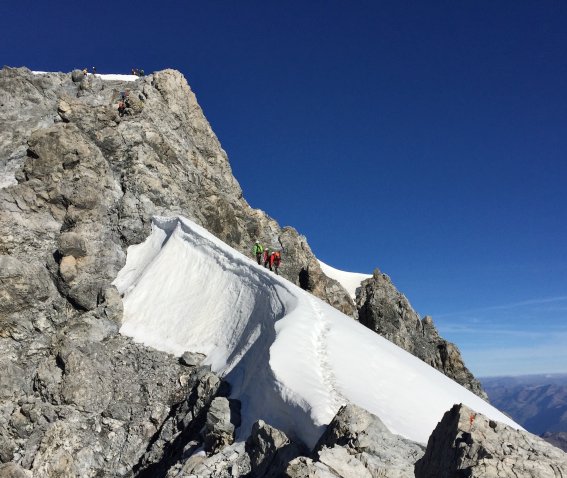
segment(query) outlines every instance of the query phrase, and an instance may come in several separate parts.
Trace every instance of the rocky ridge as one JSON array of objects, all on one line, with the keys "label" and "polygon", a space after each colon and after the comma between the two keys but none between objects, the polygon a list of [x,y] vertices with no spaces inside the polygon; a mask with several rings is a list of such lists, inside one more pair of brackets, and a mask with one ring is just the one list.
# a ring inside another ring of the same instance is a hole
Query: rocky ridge
[{"label": "rocky ridge", "polygon": [[[356,315],[355,306],[339,284],[325,277],[304,238],[291,228],[281,228],[264,213],[247,206],[224,153],[182,75],[169,69],[126,84],[78,74],[32,74],[29,70],[4,68],[0,72],[0,147],[3,187],[0,191],[0,358],[0,476],[65,476],[278,476],[297,455],[304,454],[303,464],[331,474],[319,476],[360,476],[338,466],[343,457],[357,470],[376,472],[384,459],[372,441],[388,433],[372,420],[344,410],[355,428],[360,420],[372,431],[364,440],[356,439],[346,445],[328,437],[316,457],[267,424],[258,423],[247,442],[233,442],[238,423],[238,404],[228,400],[228,385],[200,364],[200,358],[187,353],[181,360],[141,346],[118,334],[122,313],[121,297],[110,283],[124,264],[126,248],[146,238],[152,215],[180,214],[191,218],[234,247],[248,254],[254,238],[286,249],[281,274],[308,289],[349,315]],[[128,92],[124,117],[118,114],[117,102],[121,91]],[[408,473],[417,452],[408,452],[407,461],[397,467]],[[388,448],[399,439],[387,437]],[[351,435],[340,424],[341,435]],[[408,444],[410,450],[419,450],[419,446]]]},{"label": "rocky ridge", "polygon": [[557,478],[567,475],[567,454],[547,443],[534,435],[518,430],[488,419],[463,405],[456,405],[447,412],[430,437],[425,455],[415,464],[415,478],[451,478],[457,476],[464,476],[472,478],[519,476],[529,478]]},{"label": "rocky ridge", "polygon": [[414,310],[405,296],[396,289],[388,276],[376,269],[372,277],[362,282],[361,286],[357,294],[357,307],[359,320],[362,324],[403,348],[481,397],[489,400],[480,383],[467,368],[464,363],[457,347],[440,336],[430,316],[426,316],[422,319]]}]

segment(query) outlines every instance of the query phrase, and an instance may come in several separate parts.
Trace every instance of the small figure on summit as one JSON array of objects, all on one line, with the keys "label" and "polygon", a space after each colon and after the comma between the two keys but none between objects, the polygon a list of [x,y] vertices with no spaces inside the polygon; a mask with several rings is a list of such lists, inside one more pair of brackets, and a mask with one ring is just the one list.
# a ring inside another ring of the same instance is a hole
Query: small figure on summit
[{"label": "small figure on summit", "polygon": [[255,254],[258,265],[261,265],[262,253],[264,249],[263,247],[258,240],[256,240],[254,245],[253,250],[254,254]]}]

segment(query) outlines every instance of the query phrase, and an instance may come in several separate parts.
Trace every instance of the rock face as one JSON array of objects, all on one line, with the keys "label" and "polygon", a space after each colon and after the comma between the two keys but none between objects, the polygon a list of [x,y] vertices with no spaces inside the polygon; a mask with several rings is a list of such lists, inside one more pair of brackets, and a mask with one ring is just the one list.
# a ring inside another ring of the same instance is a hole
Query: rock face
[{"label": "rock face", "polygon": [[414,478],[414,464],[423,454],[424,450],[422,446],[390,432],[378,417],[357,406],[350,404],[341,408],[316,446],[312,458],[301,457],[291,461],[285,475],[291,478],[338,476],[349,478],[370,478],[375,477]]},{"label": "rock face", "polygon": [[361,287],[357,295],[357,304],[359,319],[362,324],[418,357],[425,362],[443,373],[487,401],[487,396],[480,383],[465,366],[459,351],[455,345],[441,338],[431,318],[427,316],[421,319],[418,314],[414,311],[406,297],[397,290],[388,276],[376,269],[372,277],[362,282]]},{"label": "rock face", "polygon": [[489,420],[485,417],[462,405],[456,405],[447,412],[430,437],[425,454],[415,465],[415,478],[450,478],[463,476],[472,478],[501,477],[551,478],[567,476],[567,454],[539,438],[526,432],[515,430],[505,425]]}]

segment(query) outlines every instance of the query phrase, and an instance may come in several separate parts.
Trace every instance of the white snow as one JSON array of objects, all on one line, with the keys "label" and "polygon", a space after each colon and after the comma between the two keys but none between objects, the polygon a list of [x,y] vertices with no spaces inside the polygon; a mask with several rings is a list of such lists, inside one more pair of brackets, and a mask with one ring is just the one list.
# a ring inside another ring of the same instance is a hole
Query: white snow
[{"label": "white snow", "polygon": [[353,300],[356,298],[356,289],[360,287],[362,281],[363,281],[373,276],[372,275],[360,273],[348,272],[336,269],[326,264],[319,260],[319,263],[324,274],[340,283],[347,291]]},{"label": "white snow", "polygon": [[121,333],[154,348],[177,355],[188,350],[207,354],[207,362],[231,384],[231,396],[242,401],[242,423],[239,439],[246,438],[254,421],[261,419],[312,446],[342,404],[351,401],[378,415],[391,431],[424,444],[442,416],[454,403],[463,403],[489,417],[517,428],[522,428],[490,405],[415,357],[320,300],[260,266],[186,218],[170,218],[154,218],[151,234],[145,242],[129,248],[126,264],[113,282],[124,296],[124,317]]},{"label": "white snow", "polygon": [[[112,81],[135,81],[141,77],[136,75],[120,74],[97,74],[93,75],[103,80]],[[37,75],[44,74],[48,74],[51,72],[39,71],[33,71],[32,73]],[[92,73],[88,73],[89,76],[92,76]]]},{"label": "white snow", "polygon": [[96,73],[95,76],[102,79],[102,80],[115,81],[135,81],[139,79],[140,77],[136,75],[122,74],[100,74]]}]

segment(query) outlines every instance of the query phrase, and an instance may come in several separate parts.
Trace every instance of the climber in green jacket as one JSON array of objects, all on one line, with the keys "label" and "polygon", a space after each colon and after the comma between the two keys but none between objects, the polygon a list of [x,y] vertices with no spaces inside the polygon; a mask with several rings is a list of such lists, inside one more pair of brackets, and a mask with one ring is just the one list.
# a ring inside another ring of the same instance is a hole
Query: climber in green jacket
[{"label": "climber in green jacket", "polygon": [[256,240],[253,249],[253,251],[256,256],[257,262],[260,266],[261,263],[262,255],[264,249],[263,248],[263,247],[258,240]]}]

